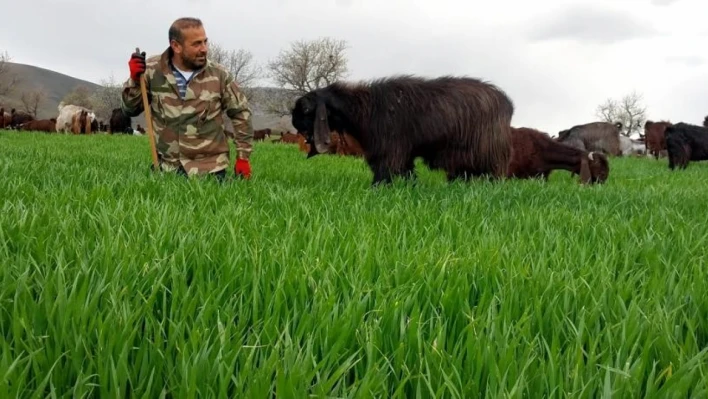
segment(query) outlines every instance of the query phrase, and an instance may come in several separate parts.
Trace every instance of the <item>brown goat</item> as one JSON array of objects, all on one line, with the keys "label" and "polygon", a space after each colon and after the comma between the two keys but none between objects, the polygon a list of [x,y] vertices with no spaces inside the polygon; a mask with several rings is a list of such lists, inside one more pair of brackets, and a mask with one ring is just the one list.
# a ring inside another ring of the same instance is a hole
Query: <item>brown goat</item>
[{"label": "brown goat", "polygon": [[287,132],[283,132],[285,133],[282,133],[280,142],[287,143],[291,143],[295,144],[299,143],[299,137],[298,139],[299,133],[295,134]]},{"label": "brown goat", "polygon": [[56,131],[56,118],[52,118],[48,120],[35,120],[27,122],[20,126],[20,130],[29,131],[39,131],[51,133]]},{"label": "brown goat", "polygon": [[672,123],[668,121],[663,121],[655,122],[647,120],[644,126],[646,146],[647,152],[657,158],[667,156],[667,150],[665,138],[665,132],[667,127],[672,126]]},{"label": "brown goat", "polygon": [[360,143],[352,136],[347,133],[342,134],[334,133],[338,136],[332,139],[336,146],[336,152],[338,155],[364,157],[364,152]]},{"label": "brown goat", "polygon": [[299,150],[305,153],[309,153],[310,151],[310,146],[307,142],[306,138],[303,134],[299,133],[297,134]]},{"label": "brown goat", "polygon": [[80,134],[85,132],[86,128],[88,112],[83,110],[78,113],[72,116],[72,134]]},{"label": "brown goat", "polygon": [[12,119],[12,115],[8,112],[6,112],[4,108],[0,108],[0,128],[7,129],[9,129],[11,125]]},{"label": "brown goat", "polygon": [[[334,132],[330,132],[330,141],[327,154],[335,154],[343,156],[354,156],[363,157],[364,153],[360,143],[353,137],[347,133],[341,134]],[[298,142],[300,151],[307,153],[309,157],[313,156],[311,146],[308,142],[304,134],[298,133]]]},{"label": "brown goat", "polygon": [[83,127],[83,132],[86,134],[91,134],[92,132],[92,122],[90,118],[88,116],[88,112],[83,110],[82,114],[82,118],[81,122]]},{"label": "brown goat", "polygon": [[266,136],[270,137],[271,135],[271,131],[270,127],[265,129],[255,130],[253,140],[256,141],[264,141]]},{"label": "brown goat", "polygon": [[523,128],[512,128],[512,155],[507,174],[508,178],[526,179],[540,177],[546,181],[552,171],[560,169],[567,170],[574,174],[580,174],[580,182],[584,184],[593,183],[604,183],[609,175],[609,163],[606,155],[600,152],[588,152],[569,145],[558,142],[546,134],[535,129]]}]

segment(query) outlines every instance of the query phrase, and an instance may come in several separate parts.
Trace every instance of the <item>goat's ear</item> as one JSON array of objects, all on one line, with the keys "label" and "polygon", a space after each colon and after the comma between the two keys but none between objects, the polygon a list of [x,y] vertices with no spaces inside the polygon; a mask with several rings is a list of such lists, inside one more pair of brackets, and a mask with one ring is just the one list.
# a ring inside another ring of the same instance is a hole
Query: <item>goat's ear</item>
[{"label": "goat's ear", "polygon": [[314,145],[318,153],[327,153],[330,145],[330,130],[327,117],[327,108],[324,99],[319,99],[317,103],[314,126]]},{"label": "goat's ear", "polygon": [[580,179],[581,183],[585,184],[589,184],[592,180],[592,176],[590,170],[588,160],[590,157],[592,153],[590,153],[587,158],[583,156],[582,158],[581,156],[580,171]]}]

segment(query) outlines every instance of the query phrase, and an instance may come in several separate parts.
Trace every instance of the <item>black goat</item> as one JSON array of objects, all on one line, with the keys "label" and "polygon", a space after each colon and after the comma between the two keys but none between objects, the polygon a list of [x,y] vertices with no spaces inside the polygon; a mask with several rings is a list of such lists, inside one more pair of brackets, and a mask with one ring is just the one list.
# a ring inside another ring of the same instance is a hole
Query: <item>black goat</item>
[{"label": "black goat", "polygon": [[681,122],[673,125],[667,126],[665,133],[667,150],[669,161],[669,169],[673,170],[677,167],[680,169],[685,169],[690,161],[695,161],[708,160],[708,128]]},{"label": "black goat", "polygon": [[292,125],[304,134],[311,145],[311,154],[328,153],[331,131],[347,133],[360,143],[367,162],[373,173],[373,184],[390,183],[395,176],[415,178],[414,159],[420,156],[431,169],[445,169],[449,181],[460,178],[467,180],[474,176],[488,176],[496,179],[505,177],[511,154],[511,120],[514,110],[513,103],[502,90],[493,85],[474,78],[446,76],[430,79],[405,75],[374,80],[368,83],[348,84],[340,82],[312,91],[297,99],[292,114]]},{"label": "black goat", "polygon": [[124,114],[121,108],[116,108],[112,110],[112,114],[109,123],[109,131],[111,134],[122,133],[132,133],[132,123],[131,118]]}]

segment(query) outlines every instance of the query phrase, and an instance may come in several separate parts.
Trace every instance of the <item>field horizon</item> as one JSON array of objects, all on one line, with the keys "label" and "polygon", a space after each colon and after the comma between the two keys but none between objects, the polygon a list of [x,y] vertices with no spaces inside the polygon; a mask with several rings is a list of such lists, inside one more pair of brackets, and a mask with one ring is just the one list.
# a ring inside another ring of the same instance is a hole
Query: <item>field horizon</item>
[{"label": "field horizon", "polygon": [[708,396],[708,218],[708,163],[692,162],[686,170],[669,171],[666,159],[610,158],[610,177],[604,185],[583,186],[566,171],[552,172],[549,182],[516,180],[448,184],[441,172],[432,172],[417,161],[418,184],[371,188],[371,172],[361,158],[322,155],[309,159],[293,145],[256,142],[251,158],[254,178],[223,183],[150,172],[149,142],[145,136],[71,135],[0,131],[0,199],[0,289],[1,315],[0,391],[11,397],[367,397],[525,398],[700,397]]}]

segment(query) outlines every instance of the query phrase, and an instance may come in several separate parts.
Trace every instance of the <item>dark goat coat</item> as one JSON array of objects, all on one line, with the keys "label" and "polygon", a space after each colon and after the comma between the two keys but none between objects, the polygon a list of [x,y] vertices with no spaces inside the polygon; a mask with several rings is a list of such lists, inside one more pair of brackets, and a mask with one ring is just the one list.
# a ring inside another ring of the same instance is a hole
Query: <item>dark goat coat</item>
[{"label": "dark goat coat", "polygon": [[11,116],[10,127],[15,129],[19,129],[20,125],[35,120],[33,116],[27,113],[23,112],[18,112],[13,108],[11,111]]},{"label": "dark goat coat", "polygon": [[708,160],[708,128],[681,122],[673,125],[666,128],[666,143],[669,160],[669,169],[673,170],[677,167],[680,169],[685,169],[690,161],[697,161]]},{"label": "dark goat coat", "polygon": [[541,177],[546,181],[553,170],[567,170],[580,176],[581,183],[604,183],[609,175],[609,163],[605,154],[588,152],[556,141],[546,134],[535,129],[523,128],[512,128],[512,156],[506,177],[524,179]]},{"label": "dark goat coat", "polygon": [[513,103],[503,91],[493,85],[474,78],[446,76],[432,79],[409,76],[397,76],[356,84],[335,83],[308,93],[297,100],[292,113],[292,125],[306,135],[314,153],[328,153],[331,140],[330,132],[335,131],[350,134],[360,145],[373,175],[373,184],[390,183],[395,176],[414,178],[414,159],[420,156],[430,168],[446,170],[448,180],[484,175],[495,178],[504,178],[511,155],[511,120],[514,110]]},{"label": "dark goat coat", "polygon": [[109,123],[109,132],[113,134],[114,133],[132,133],[132,123],[131,118],[126,115],[122,112],[121,108],[117,108],[112,110],[112,114]]}]

